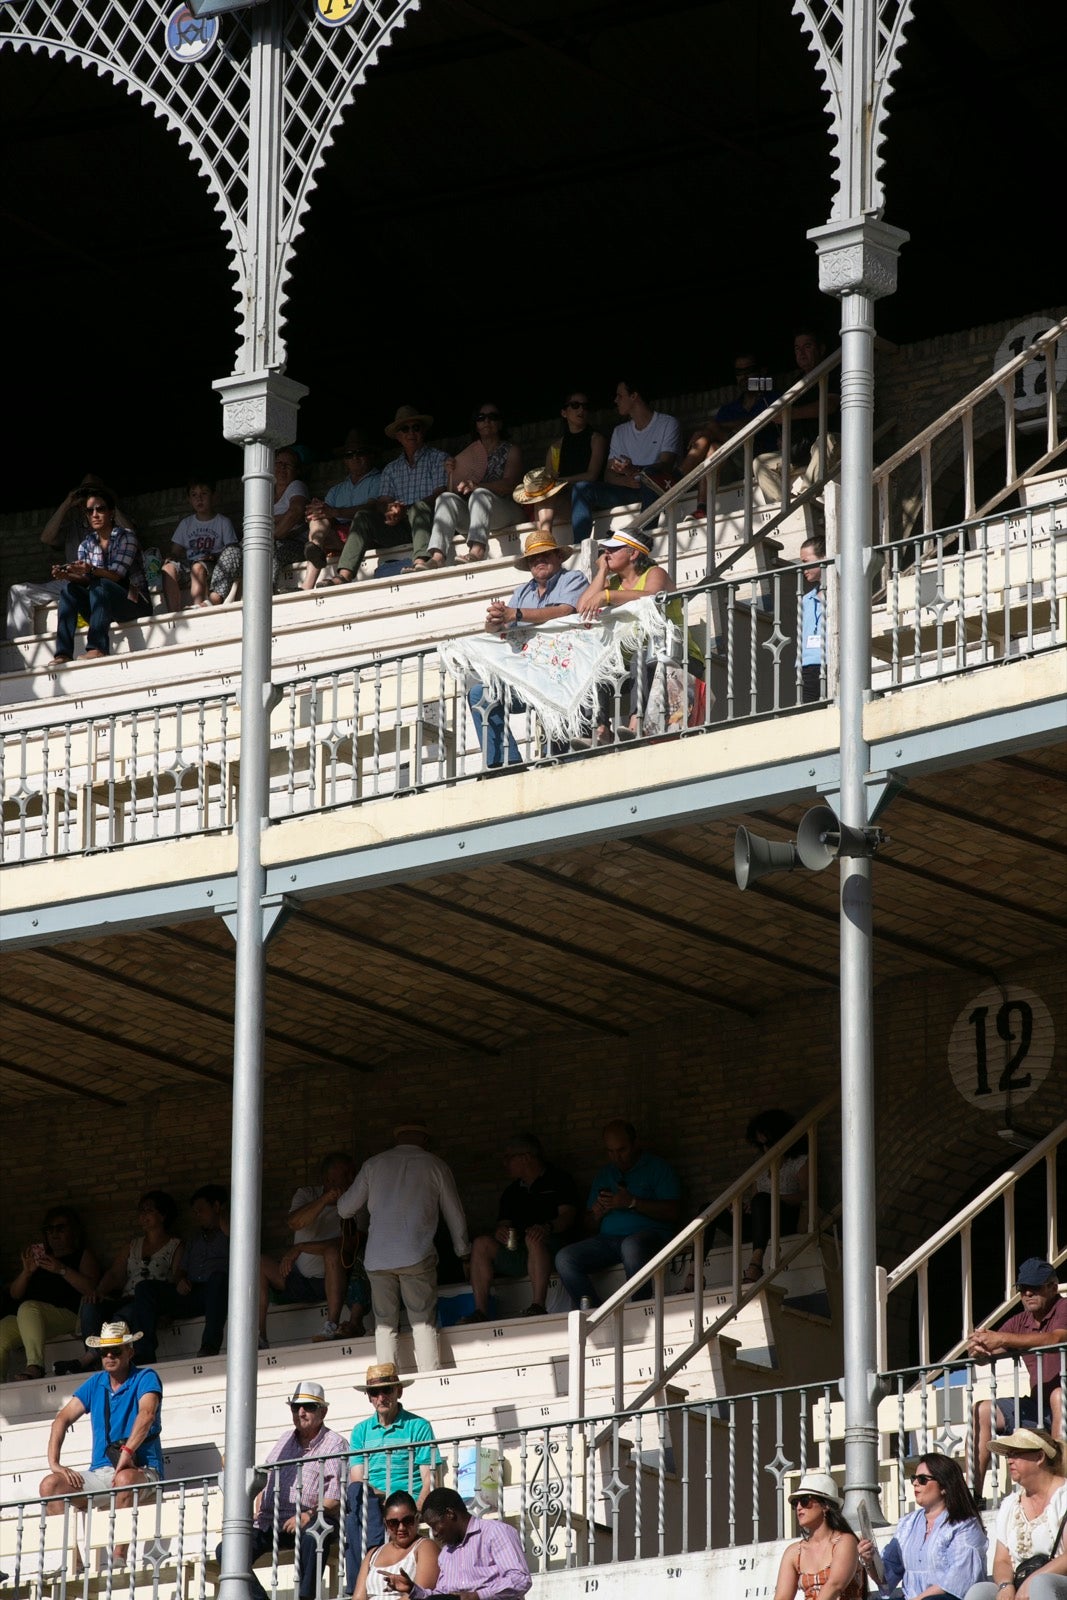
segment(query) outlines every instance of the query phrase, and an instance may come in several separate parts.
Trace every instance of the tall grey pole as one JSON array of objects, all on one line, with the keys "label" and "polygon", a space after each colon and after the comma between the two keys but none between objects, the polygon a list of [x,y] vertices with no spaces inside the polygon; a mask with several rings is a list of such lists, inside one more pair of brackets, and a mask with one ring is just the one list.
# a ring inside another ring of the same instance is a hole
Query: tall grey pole
[{"label": "tall grey pole", "polygon": [[[873,301],[895,291],[898,252],[908,235],[882,222],[881,148],[889,87],[912,11],[911,0],[844,0],[840,10],[793,0],[825,80],[833,133],[837,183],[829,225],[809,231],[818,251],[820,288],[841,300],[841,460],[838,563],[838,692],[841,779],[838,813],[842,826],[863,831],[870,823],[869,750],[864,738],[863,712],[869,694],[874,374],[873,363]],[[877,1322],[871,862],[868,858],[840,858],[840,1000],[846,1513],[854,1516],[859,1498],[876,1514],[878,1502],[877,1418],[878,1352]]]}]

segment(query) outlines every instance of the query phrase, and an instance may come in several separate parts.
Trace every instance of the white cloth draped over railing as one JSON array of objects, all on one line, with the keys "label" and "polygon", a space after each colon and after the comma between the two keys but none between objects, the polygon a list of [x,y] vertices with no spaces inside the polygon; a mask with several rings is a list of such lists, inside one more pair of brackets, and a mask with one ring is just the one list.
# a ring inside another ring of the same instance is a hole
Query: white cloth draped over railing
[{"label": "white cloth draped over railing", "polygon": [[576,739],[586,732],[598,689],[613,685],[629,673],[631,656],[651,644],[656,654],[667,650],[669,621],[653,597],[644,597],[634,602],[605,609],[593,620],[574,614],[535,626],[510,627],[504,634],[482,634],[445,641],[438,650],[445,669],[466,688],[479,681],[485,688],[487,701],[504,701],[506,691],[513,691],[538,718],[549,742]]}]

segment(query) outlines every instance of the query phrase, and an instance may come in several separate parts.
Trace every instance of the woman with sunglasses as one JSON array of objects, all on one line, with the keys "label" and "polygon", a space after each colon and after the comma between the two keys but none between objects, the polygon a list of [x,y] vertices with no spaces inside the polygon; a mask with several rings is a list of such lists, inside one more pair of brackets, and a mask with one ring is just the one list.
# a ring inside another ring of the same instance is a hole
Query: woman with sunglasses
[{"label": "woman with sunglasses", "polygon": [[445,461],[449,487],[437,498],[428,550],[413,562],[416,569],[443,565],[458,533],[465,533],[469,551],[460,559],[472,562],[486,559],[489,532],[511,525],[516,519],[512,493],[522,476],[522,461],[520,448],[509,440],[500,409],[495,403],[483,403],[473,415],[473,440],[456,456]]},{"label": "woman with sunglasses", "polygon": [[[602,478],[607,456],[608,441],[605,435],[592,427],[588,420],[590,405],[587,395],[572,389],[563,405],[560,413],[566,425],[564,433],[550,445],[546,454],[545,471],[552,482],[564,485],[587,481],[598,481]],[[537,525],[551,527],[557,512],[557,507],[546,503],[537,512]],[[559,503],[558,511],[561,521],[570,522],[570,495]]]},{"label": "woman with sunglasses", "polygon": [[857,1540],[841,1511],[841,1493],[832,1476],[824,1472],[807,1472],[790,1496],[801,1538],[783,1553],[773,1600],[792,1600],[801,1592],[806,1600],[859,1600],[865,1589],[865,1579],[859,1562]]},{"label": "woman with sunglasses", "polygon": [[433,1590],[438,1578],[438,1549],[432,1539],[418,1536],[418,1514],[415,1499],[405,1491],[397,1491],[390,1495],[384,1504],[383,1518],[389,1541],[367,1553],[361,1565],[351,1600],[372,1600],[397,1593],[388,1581],[391,1575],[402,1573],[421,1588]]},{"label": "woman with sunglasses", "polygon": [[94,1290],[101,1274],[96,1257],[85,1244],[83,1227],[77,1213],[69,1207],[52,1207],[45,1215],[42,1242],[27,1245],[22,1252],[22,1268],[8,1286],[11,1299],[17,1303],[17,1312],[0,1320],[0,1382],[5,1379],[8,1353],[21,1344],[27,1365],[16,1377],[25,1381],[45,1377],[44,1348],[47,1339],[75,1333],[80,1299]]},{"label": "woman with sunglasses", "polygon": [[[895,1533],[881,1553],[886,1576],[880,1593],[905,1596],[905,1600],[944,1595],[960,1600],[986,1573],[987,1538],[973,1499],[957,1462],[939,1453],[932,1453],[920,1459],[911,1477],[915,1508],[899,1521]],[[875,1548],[871,1540],[859,1541],[860,1562],[870,1572]]]},{"label": "woman with sunglasses", "polygon": [[[992,1580],[974,1585],[965,1600],[1067,1600],[1067,1443],[1036,1427],[1020,1427],[990,1443],[994,1453],[1006,1457],[1015,1492],[1002,1499],[996,1515]],[[1040,1555],[1046,1558],[1039,1567],[1016,1586],[1013,1575],[1020,1564]]]},{"label": "woman with sunglasses", "polygon": [[[83,1297],[78,1328],[83,1338],[99,1335],[104,1322],[121,1320],[137,1331],[138,1324],[133,1320],[135,1292],[139,1283],[146,1280],[175,1281],[180,1276],[183,1254],[180,1238],[171,1231],[177,1215],[177,1204],[170,1195],[158,1189],[142,1194],[138,1202],[137,1214],[141,1232],[121,1247],[94,1289]],[[99,1369],[101,1363],[98,1349],[91,1349],[83,1359],[55,1363],[58,1376]]]}]

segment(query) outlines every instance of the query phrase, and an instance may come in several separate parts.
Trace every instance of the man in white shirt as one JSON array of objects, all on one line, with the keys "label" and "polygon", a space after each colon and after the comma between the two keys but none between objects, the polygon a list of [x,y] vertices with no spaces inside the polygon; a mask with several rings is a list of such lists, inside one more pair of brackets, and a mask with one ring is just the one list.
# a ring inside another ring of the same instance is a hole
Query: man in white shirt
[{"label": "man in white shirt", "polygon": [[302,1186],[293,1195],[286,1226],[294,1235],[293,1247],[277,1262],[266,1256],[261,1257],[259,1292],[259,1348],[268,1348],[266,1320],[272,1287],[283,1302],[326,1303],[323,1336],[332,1337],[336,1332],[344,1307],[348,1276],[342,1253],[343,1229],[337,1206],[338,1199],[351,1183],[356,1169],[351,1156],[335,1150],[324,1157],[320,1168],[322,1183]]},{"label": "man in white shirt", "polygon": [[662,478],[665,488],[683,446],[678,418],[654,410],[637,386],[621,380],[616,389],[615,404],[622,421],[613,431],[609,447],[609,458],[604,482],[576,482],[572,488],[572,528],[575,545],[592,534],[593,516],[599,510],[639,502],[644,509],[661,493],[644,482],[644,474]]},{"label": "man in white shirt", "polygon": [[413,1331],[416,1366],[419,1371],[433,1370],[440,1366],[436,1325],[437,1289],[437,1256],[433,1241],[440,1214],[448,1227],[457,1256],[464,1261],[470,1257],[467,1223],[450,1167],[428,1151],[429,1132],[422,1124],[406,1123],[393,1128],[394,1147],[369,1159],[337,1203],[339,1217],[352,1217],[364,1207],[369,1211],[369,1228],[364,1258],[375,1319],[376,1361],[397,1363],[400,1305],[406,1310]]}]

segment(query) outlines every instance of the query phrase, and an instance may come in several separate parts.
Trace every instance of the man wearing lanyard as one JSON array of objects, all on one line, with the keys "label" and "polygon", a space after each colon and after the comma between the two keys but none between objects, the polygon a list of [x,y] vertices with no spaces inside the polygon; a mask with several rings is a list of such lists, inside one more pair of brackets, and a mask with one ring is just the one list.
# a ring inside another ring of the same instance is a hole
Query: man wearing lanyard
[{"label": "man wearing lanyard", "polygon": [[801,632],[802,699],[804,703],[816,702],[824,698],[825,625],[824,567],[809,563],[821,562],[825,556],[825,540],[817,535],[802,546],[800,556],[806,589],[802,599]]}]

